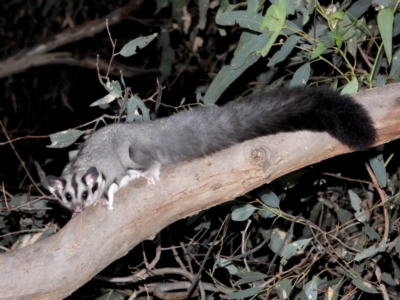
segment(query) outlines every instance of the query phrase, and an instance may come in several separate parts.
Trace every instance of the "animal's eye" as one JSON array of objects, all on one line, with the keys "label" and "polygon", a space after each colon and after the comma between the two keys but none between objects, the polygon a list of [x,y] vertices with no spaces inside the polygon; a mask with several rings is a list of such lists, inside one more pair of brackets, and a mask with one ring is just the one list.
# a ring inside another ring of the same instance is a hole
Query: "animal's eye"
[{"label": "animal's eye", "polygon": [[69,202],[71,202],[72,198],[71,194],[67,192],[65,195],[66,200]]},{"label": "animal's eye", "polygon": [[85,190],[82,194],[82,196],[81,196],[83,200],[86,200],[88,196],[88,192],[86,191]]}]

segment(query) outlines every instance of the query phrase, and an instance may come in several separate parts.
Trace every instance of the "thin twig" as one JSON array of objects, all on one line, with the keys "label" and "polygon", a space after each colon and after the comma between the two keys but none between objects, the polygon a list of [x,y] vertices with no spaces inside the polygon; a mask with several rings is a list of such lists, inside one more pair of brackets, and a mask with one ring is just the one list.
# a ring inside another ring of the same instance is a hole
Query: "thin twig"
[{"label": "thin twig", "polygon": [[25,164],[17,152],[12,142],[11,143],[7,132],[1,121],[0,120],[0,125],[7,139],[10,143],[12,149],[19,160],[20,162],[31,182],[42,196],[44,197],[46,196],[42,190],[38,187],[30,174]]},{"label": "thin twig", "polygon": [[[379,244],[385,243],[388,240],[390,228],[390,222],[388,210],[387,206],[385,205],[387,201],[388,198],[385,192],[379,187],[377,190],[378,194],[379,194],[382,205],[382,207],[384,215],[384,222],[385,226],[384,227],[384,232],[381,240]],[[372,180],[375,185],[379,186],[378,180],[377,179],[374,173],[368,163],[365,163],[366,168]]]}]

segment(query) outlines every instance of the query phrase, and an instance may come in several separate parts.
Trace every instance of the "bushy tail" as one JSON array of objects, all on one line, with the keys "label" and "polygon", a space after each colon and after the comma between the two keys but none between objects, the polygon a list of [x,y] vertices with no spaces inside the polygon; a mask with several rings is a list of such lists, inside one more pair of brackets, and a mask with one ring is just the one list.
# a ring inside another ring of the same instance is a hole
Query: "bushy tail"
[{"label": "bushy tail", "polygon": [[301,130],[325,131],[344,144],[355,150],[365,150],[371,147],[375,140],[376,134],[372,119],[366,109],[349,96],[343,96],[336,92],[325,88],[302,88],[297,88],[275,90],[258,96],[254,95],[245,99],[227,105],[227,112],[234,111],[234,114],[241,115],[242,127],[248,122],[249,126],[246,132],[254,130],[253,134],[256,136],[281,132],[289,132]]},{"label": "bushy tail", "polygon": [[171,162],[204,156],[238,143],[264,135],[302,130],[325,131],[354,150],[365,150],[372,146],[376,137],[376,132],[371,118],[366,110],[349,96],[343,96],[332,90],[320,88],[303,88],[279,89],[262,94],[257,94],[235,101],[231,102],[224,106],[186,111],[161,121],[165,130],[165,139],[161,137],[163,133],[159,131],[159,142],[165,144],[161,154],[168,157]]}]

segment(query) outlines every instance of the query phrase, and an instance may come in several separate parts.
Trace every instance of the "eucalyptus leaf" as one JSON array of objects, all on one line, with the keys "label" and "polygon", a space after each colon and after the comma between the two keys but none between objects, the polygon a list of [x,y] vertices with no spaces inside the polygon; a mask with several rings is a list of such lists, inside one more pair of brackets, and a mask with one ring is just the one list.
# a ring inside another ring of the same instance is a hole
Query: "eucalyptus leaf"
[{"label": "eucalyptus leaf", "polygon": [[347,210],[346,210],[342,208],[338,208],[336,211],[336,213],[341,224],[345,224],[352,219],[353,215],[352,213]]},{"label": "eucalyptus leaf", "polygon": [[373,245],[363,250],[361,253],[357,253],[354,259],[356,260],[354,261],[360,261],[367,258],[374,256],[378,253],[386,251],[387,245],[386,243],[382,243],[378,248],[376,245]]},{"label": "eucalyptus leaf", "polygon": [[281,264],[284,265],[286,264],[289,259],[299,252],[303,252],[303,251],[307,246],[312,239],[310,238],[308,239],[304,239],[298,240],[287,245],[284,248],[281,255]]},{"label": "eucalyptus leaf", "polygon": [[354,78],[344,86],[341,92],[341,95],[353,94],[357,92],[359,87],[359,84],[357,78]]},{"label": "eucalyptus leaf", "polygon": [[235,54],[231,62],[231,65],[234,70],[239,68],[245,63],[247,58],[251,55],[260,51],[265,45],[269,40],[270,33],[267,31],[260,35],[256,35],[241,48],[240,51],[235,52]]},{"label": "eucalyptus leaf", "polygon": [[199,0],[198,4],[199,8],[199,21],[197,26],[199,29],[204,30],[206,24],[207,18],[207,14],[210,0]]},{"label": "eucalyptus leaf", "polygon": [[282,300],[289,299],[292,289],[292,283],[293,279],[289,278],[287,278],[285,279],[280,281],[276,284],[275,284],[273,288],[274,288],[279,297],[279,300]]},{"label": "eucalyptus leaf", "polygon": [[293,76],[293,78],[290,83],[290,87],[303,86],[308,82],[310,76],[311,70],[310,64],[308,63],[306,63],[301,66],[301,67],[297,69]]},{"label": "eucalyptus leaf", "polygon": [[400,285],[400,281],[399,278],[394,278],[391,274],[384,272],[383,272],[380,279],[386,283],[392,286],[396,286]]},{"label": "eucalyptus leaf", "polygon": [[[140,119],[146,120],[150,120],[150,118],[149,109],[148,109],[140,98],[134,95],[127,100],[127,116],[125,122],[140,121],[142,120]],[[141,119],[137,113],[137,108],[139,108],[142,114],[142,118]]]},{"label": "eucalyptus leaf", "polygon": [[[359,19],[370,7],[372,3],[372,0],[359,0],[352,3],[352,5],[347,9],[346,13],[350,15],[351,16],[349,19],[350,21]],[[350,25],[350,23],[345,23],[344,26]]]},{"label": "eucalyptus leaf", "polygon": [[400,237],[398,237],[396,238],[395,249],[397,254],[400,255]]},{"label": "eucalyptus leaf", "polygon": [[230,11],[216,16],[216,24],[223,26],[232,26],[236,24],[243,28],[254,31],[259,32],[263,32],[260,29],[263,18],[260,14],[246,11]]},{"label": "eucalyptus leaf", "polygon": [[316,276],[315,276],[305,285],[304,292],[308,300],[316,300],[318,295],[318,283],[320,279]]},{"label": "eucalyptus leaf", "polygon": [[327,300],[337,300],[340,293],[341,288],[344,282],[343,280],[340,280],[338,283],[330,287],[331,295],[331,297],[329,298],[324,298]]},{"label": "eucalyptus leaf", "polygon": [[310,60],[312,60],[316,58],[322,54],[326,49],[327,51],[327,47],[326,47],[323,42],[320,42],[314,50],[311,56]]},{"label": "eucalyptus leaf", "polygon": [[117,97],[117,96],[110,94],[107,95],[94,102],[90,104],[91,107],[96,106],[102,105],[110,103],[116,99]]},{"label": "eucalyptus leaf", "polygon": [[260,197],[264,204],[272,208],[279,208],[280,202],[280,200],[277,195],[273,192],[267,189],[265,189],[260,193]]},{"label": "eucalyptus leaf", "polygon": [[247,57],[243,65],[236,69],[231,66],[225,66],[219,71],[217,75],[212,82],[204,97],[204,103],[207,104],[215,103],[219,97],[226,89],[229,86],[250,66],[256,62],[261,56],[254,53]]},{"label": "eucalyptus leaf", "polygon": [[363,291],[372,294],[380,294],[380,292],[376,290],[376,288],[370,283],[357,278],[358,279],[353,279],[352,282],[354,285]]},{"label": "eucalyptus leaf", "polygon": [[300,39],[300,37],[296,35],[291,35],[284,43],[281,48],[281,49],[276,52],[269,61],[268,66],[273,66],[282,61],[285,60],[292,51]]},{"label": "eucalyptus leaf", "polygon": [[216,264],[220,267],[227,269],[230,274],[234,275],[238,273],[238,269],[237,268],[232,262],[232,261],[222,258],[220,258],[216,260]]},{"label": "eucalyptus leaf", "polygon": [[254,287],[256,288],[251,288],[243,290],[239,292],[234,293],[225,295],[225,299],[241,299],[253,297],[262,292],[264,288],[262,287]]},{"label": "eucalyptus leaf", "polygon": [[266,14],[263,19],[263,21],[261,25],[261,29],[268,28],[271,34],[269,39],[265,46],[261,49],[260,54],[264,57],[268,54],[273,44],[281,33],[281,29],[283,28],[284,22],[286,18],[286,1],[283,0],[278,2],[278,5],[272,4],[267,10]]},{"label": "eucalyptus leaf", "polygon": [[368,237],[372,240],[379,240],[380,238],[378,234],[374,229],[369,226],[364,226],[366,227],[363,227],[362,231],[367,234]]},{"label": "eucalyptus leaf", "polygon": [[280,253],[283,248],[283,242],[287,234],[287,233],[279,229],[273,229],[268,247],[276,254],[280,255]]},{"label": "eucalyptus leaf", "polygon": [[237,277],[238,275],[241,279],[235,282],[234,286],[241,286],[239,285],[250,283],[257,282],[267,277],[268,276],[264,274],[259,272],[240,272],[236,274]]},{"label": "eucalyptus leaf", "polygon": [[351,204],[353,208],[356,212],[354,215],[360,222],[365,222],[369,220],[369,214],[367,210],[361,207],[362,202],[358,195],[351,190],[349,190],[348,193],[350,198]]},{"label": "eucalyptus leaf", "polygon": [[381,188],[385,188],[387,183],[386,169],[382,153],[375,156],[370,158],[369,157],[369,162],[372,169],[376,177]]},{"label": "eucalyptus leaf", "polygon": [[236,205],[232,207],[232,217],[231,215],[232,220],[237,221],[244,221],[248,219],[253,213],[256,209],[253,205],[249,204],[245,204],[243,205]]},{"label": "eucalyptus leaf", "polygon": [[148,36],[136,38],[137,39],[132,40],[125,45],[123,47],[119,53],[121,55],[125,57],[128,57],[137,53],[136,51],[138,47],[139,48],[141,49],[147,46],[147,45],[159,34],[155,33],[153,34]]},{"label": "eucalyptus leaf", "polygon": [[58,132],[50,135],[50,137],[52,144],[47,146],[49,148],[64,148],[70,145],[76,141],[79,137],[85,133],[85,131],[83,131],[75,129],[69,129],[69,130]]},{"label": "eucalyptus leaf", "polygon": [[48,189],[48,188],[46,176],[45,172],[43,171],[41,167],[37,161],[34,161],[35,167],[38,175],[40,179],[41,184],[47,191]]},{"label": "eucalyptus leaf", "polygon": [[113,80],[112,82],[108,81],[107,83],[103,84],[103,87],[112,95],[116,97],[121,97],[122,95],[122,88],[120,83],[118,82],[120,81]]},{"label": "eucalyptus leaf", "polygon": [[381,35],[387,59],[390,65],[392,58],[393,29],[394,17],[393,12],[390,8],[381,9],[378,13],[377,19],[379,31]]}]

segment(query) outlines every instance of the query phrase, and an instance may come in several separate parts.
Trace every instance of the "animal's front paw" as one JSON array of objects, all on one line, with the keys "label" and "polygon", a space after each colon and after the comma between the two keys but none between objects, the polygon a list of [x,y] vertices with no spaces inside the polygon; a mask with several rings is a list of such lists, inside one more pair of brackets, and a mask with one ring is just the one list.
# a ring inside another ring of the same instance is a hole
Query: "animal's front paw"
[{"label": "animal's front paw", "polygon": [[151,185],[155,185],[155,181],[156,179],[159,180],[159,178],[154,176],[155,175],[149,174],[147,174],[142,177],[146,178],[148,184]]},{"label": "animal's front paw", "polygon": [[155,185],[155,181],[157,180],[159,181],[160,170],[161,164],[157,163],[159,162],[154,162],[151,167],[141,174],[141,178],[142,177],[146,178],[148,184],[151,185]]},{"label": "animal's front paw", "polygon": [[96,200],[94,204],[92,205],[97,206],[95,205],[104,206],[109,206],[109,202],[104,198],[99,198],[101,199]]}]

